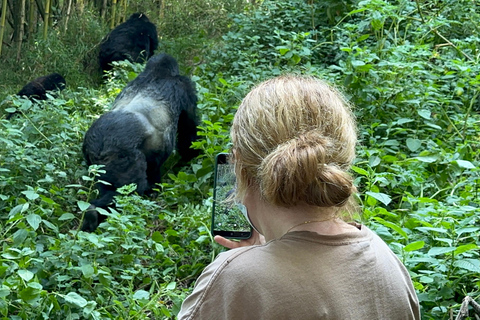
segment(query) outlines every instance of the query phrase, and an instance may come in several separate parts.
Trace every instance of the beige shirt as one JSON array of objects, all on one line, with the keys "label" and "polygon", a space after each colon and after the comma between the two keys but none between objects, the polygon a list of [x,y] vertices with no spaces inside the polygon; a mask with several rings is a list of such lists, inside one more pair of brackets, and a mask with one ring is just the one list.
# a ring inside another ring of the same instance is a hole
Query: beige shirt
[{"label": "beige shirt", "polygon": [[420,319],[419,304],[408,272],[396,256],[381,239],[365,226],[358,226],[360,231],[331,236],[305,231],[291,232],[264,245],[238,248],[220,254],[203,272],[197,280],[193,293],[183,303],[177,319],[233,320],[246,319],[250,320],[267,319],[277,320],[286,319],[335,319],[376,320],[380,319],[397,320]]}]

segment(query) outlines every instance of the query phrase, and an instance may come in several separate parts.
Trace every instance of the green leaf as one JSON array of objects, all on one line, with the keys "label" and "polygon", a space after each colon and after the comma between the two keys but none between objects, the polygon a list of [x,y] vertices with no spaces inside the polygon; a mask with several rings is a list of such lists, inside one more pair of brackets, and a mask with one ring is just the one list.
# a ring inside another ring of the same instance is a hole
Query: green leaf
[{"label": "green leaf", "polygon": [[132,81],[138,76],[137,73],[136,73],[132,71],[129,71],[127,77],[128,77],[128,81]]},{"label": "green leaf", "polygon": [[94,269],[92,265],[90,264],[86,264],[81,266],[81,270],[85,278],[91,278],[94,274]]},{"label": "green leaf", "polygon": [[458,248],[454,247],[432,247],[428,252],[427,254],[431,256],[434,256],[449,253],[454,251]]},{"label": "green leaf", "polygon": [[417,242],[413,242],[404,247],[404,249],[403,250],[407,252],[416,251],[423,248],[425,244],[425,242],[423,241],[415,241]]},{"label": "green leaf", "polygon": [[456,230],[457,235],[459,236],[463,234],[464,233],[473,233],[478,231],[479,229],[480,231],[480,227],[464,227],[466,228],[461,228]]},{"label": "green leaf", "polygon": [[477,248],[479,247],[475,244],[471,243],[469,244],[458,246],[454,253],[456,255],[464,253],[468,251],[479,249]]},{"label": "green leaf", "polygon": [[360,60],[352,60],[351,63],[354,68],[356,68],[360,66],[364,66],[365,64],[366,63]]},{"label": "green leaf", "polygon": [[10,288],[4,285],[3,284],[0,288],[0,298],[3,298],[9,295],[11,291],[10,292]]},{"label": "green leaf", "polygon": [[438,159],[438,157],[436,156],[421,156],[413,158],[416,159],[422,162],[427,163],[432,163],[437,161]]},{"label": "green leaf", "polygon": [[203,243],[205,241],[209,238],[207,235],[202,235],[196,239],[195,242],[199,243]]},{"label": "green leaf", "polygon": [[35,230],[37,230],[39,226],[42,221],[42,219],[39,215],[35,214],[29,214],[26,218],[27,221],[30,226]]},{"label": "green leaf", "polygon": [[428,231],[427,233],[437,232],[444,233],[449,233],[449,230],[443,228],[427,227],[417,227],[416,229],[423,232]]},{"label": "green leaf", "polygon": [[389,195],[382,193],[368,191],[366,194],[372,197],[381,202],[385,205],[388,205],[391,201],[391,199]]},{"label": "green leaf", "polygon": [[477,168],[469,161],[463,160],[457,160],[455,161],[459,167],[469,169],[473,169]]},{"label": "green leaf", "polygon": [[13,243],[16,245],[21,245],[25,240],[28,236],[28,231],[25,229],[19,229],[13,234],[12,239],[13,237]]},{"label": "green leaf", "polygon": [[166,290],[174,290],[176,287],[176,282],[171,282],[166,286]]},{"label": "green leaf", "polygon": [[41,284],[37,282],[29,282],[27,286],[31,288],[41,290],[43,288]]},{"label": "green leaf", "polygon": [[150,297],[150,293],[144,290],[139,290],[135,292],[133,296],[133,299],[138,300],[144,299],[148,300]]},{"label": "green leaf", "polygon": [[84,307],[83,312],[84,316],[87,317],[94,311],[97,305],[98,304],[94,301],[88,301],[87,305]]},{"label": "green leaf", "polygon": [[369,38],[370,34],[365,34],[361,36],[357,39],[357,42],[360,42],[365,40]]},{"label": "green leaf", "polygon": [[40,296],[41,290],[35,288],[29,287],[27,287],[19,292],[19,295],[21,299],[27,303],[32,304],[34,304]]},{"label": "green leaf", "polygon": [[426,283],[433,283],[434,281],[434,279],[430,277],[426,276],[421,276],[419,280],[421,281],[419,282]]},{"label": "green leaf", "polygon": [[295,65],[301,62],[301,57],[299,55],[295,54],[294,54],[291,59],[293,61]]},{"label": "green leaf", "polygon": [[288,48],[279,48],[279,50],[278,48],[279,52],[282,56],[289,52],[291,50]]},{"label": "green leaf", "polygon": [[454,263],[455,266],[463,269],[477,273],[480,273],[480,260],[476,259],[463,259],[461,260],[456,260]]},{"label": "green leaf", "polygon": [[74,292],[71,292],[64,296],[64,297],[65,300],[68,304],[82,308],[84,308],[87,304],[87,300],[78,294]]},{"label": "green leaf", "polygon": [[46,220],[42,219],[42,223],[50,229],[55,231],[59,231],[58,230],[57,226]]},{"label": "green leaf", "polygon": [[33,201],[34,200],[38,198],[39,196],[40,195],[35,192],[36,191],[30,190],[26,190],[28,191],[22,191],[21,193],[25,195],[27,198],[28,199]]},{"label": "green leaf", "polygon": [[27,282],[31,280],[34,276],[34,273],[28,270],[18,270],[17,273],[21,278]]},{"label": "green leaf", "polygon": [[377,221],[383,225],[395,231],[406,239],[408,240],[408,236],[406,232],[399,226],[389,221],[387,221],[379,217],[374,217],[373,219]]},{"label": "green leaf", "polygon": [[79,208],[82,212],[87,210],[90,205],[90,203],[83,201],[77,201],[77,204]]},{"label": "green leaf", "polygon": [[369,166],[371,167],[375,167],[381,163],[381,161],[380,157],[376,156],[370,156],[368,162],[369,160]]},{"label": "green leaf", "polygon": [[353,171],[359,174],[364,176],[368,176],[368,171],[365,170],[361,168],[356,166],[353,166],[351,167],[352,171]]},{"label": "green leaf", "polygon": [[399,119],[395,122],[399,125],[403,125],[403,124],[412,122],[415,120],[408,118],[401,118]]},{"label": "green leaf", "polygon": [[18,213],[22,213],[28,210],[29,208],[29,204],[28,202],[23,204],[18,205],[11,209],[11,211],[9,213],[9,217],[15,216]]},{"label": "green leaf", "polygon": [[59,217],[59,220],[62,221],[69,221],[74,219],[76,217],[71,213],[64,213],[63,215]]},{"label": "green leaf", "polygon": [[420,148],[422,143],[420,139],[407,138],[406,143],[409,150],[414,152]]},{"label": "green leaf", "polygon": [[157,231],[154,231],[152,235],[152,240],[158,243],[159,243],[163,242],[164,238],[161,232]]},{"label": "green leaf", "polygon": [[417,111],[420,116],[425,119],[430,120],[431,118],[431,114],[430,110],[422,109],[421,109]]}]

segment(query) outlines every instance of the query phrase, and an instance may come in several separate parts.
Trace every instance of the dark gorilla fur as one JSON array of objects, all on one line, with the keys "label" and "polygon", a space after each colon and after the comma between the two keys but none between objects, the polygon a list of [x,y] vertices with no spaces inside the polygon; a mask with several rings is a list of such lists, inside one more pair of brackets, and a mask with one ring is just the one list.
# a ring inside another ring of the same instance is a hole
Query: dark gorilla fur
[{"label": "dark gorilla fur", "polygon": [[46,92],[54,90],[63,90],[66,85],[66,81],[59,73],[53,73],[42,77],[39,77],[30,82],[21,89],[16,95],[25,96],[29,98],[34,98],[38,100],[47,100]]},{"label": "dark gorilla fur", "polygon": [[[33,98],[37,100],[47,100],[47,95],[45,94],[49,91],[58,90],[63,90],[66,86],[66,82],[63,76],[57,73],[53,73],[48,75],[36,78],[24,86],[17,94],[19,96],[23,96],[31,99]],[[15,113],[11,113],[7,115],[6,119],[10,119]]]},{"label": "dark gorilla fur", "polygon": [[116,98],[111,111],[98,118],[86,133],[83,145],[83,151],[87,164],[106,165],[103,169],[107,172],[99,177],[112,185],[98,183],[99,198],[91,201],[91,205],[85,216],[82,230],[92,232],[106,218],[95,210],[96,207],[104,208],[111,203],[118,187],[136,182],[138,194],[142,194],[152,189],[156,183],[160,182],[160,167],[174,150],[177,138],[177,147],[182,160],[187,161],[198,155],[198,151],[191,149],[191,144],[197,137],[197,120],[196,109],[197,99],[194,84],[188,77],[179,75],[178,63],[174,58],[166,54],[161,54],[153,57],[147,62],[145,70],[134,80],[128,84]]},{"label": "dark gorilla fur", "polygon": [[130,16],[128,20],[114,28],[102,41],[100,45],[99,60],[100,68],[104,71],[112,70],[111,62],[127,60],[139,63],[146,61],[153,55],[158,46],[158,38],[156,26],[149,21],[148,17],[144,14],[139,13],[135,13]]}]

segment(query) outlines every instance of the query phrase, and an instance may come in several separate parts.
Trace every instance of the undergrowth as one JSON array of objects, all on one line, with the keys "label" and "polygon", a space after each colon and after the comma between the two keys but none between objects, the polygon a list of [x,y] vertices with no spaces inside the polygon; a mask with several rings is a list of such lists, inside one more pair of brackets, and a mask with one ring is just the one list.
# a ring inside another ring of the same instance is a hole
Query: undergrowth
[{"label": "undergrowth", "polygon": [[[110,217],[92,235],[79,231],[80,220],[95,192],[94,178],[100,167],[86,167],[81,154],[83,135],[94,119],[107,110],[120,90],[142,70],[142,65],[121,63],[103,85],[96,85],[84,80],[43,102],[34,102],[8,95],[1,108],[21,112],[11,120],[0,119],[0,203],[1,261],[0,314],[6,319],[174,319],[183,298],[192,290],[195,279],[221,248],[215,245],[209,232],[214,155],[230,148],[229,128],[239,102],[252,85],[264,79],[288,72],[317,75],[340,87],[354,106],[359,128],[360,142],[353,170],[362,210],[361,220],[385,240],[409,270],[420,300],[423,319],[450,319],[457,314],[463,298],[468,295],[479,301],[480,279],[479,244],[480,234],[480,101],[480,40],[479,36],[480,5],[473,1],[381,1],[316,1],[284,0],[268,1],[231,16],[231,25],[222,25],[224,35],[212,46],[210,42],[201,45],[198,37],[190,42],[196,46],[192,52],[184,52],[189,41],[186,34],[173,34],[161,45],[180,60],[183,70],[191,74],[196,83],[201,117],[198,140],[194,145],[202,154],[185,167],[175,167],[175,155],[168,161],[169,169],[154,197],[135,196],[134,186],[125,186],[116,200],[116,209],[103,212]],[[47,62],[71,72],[68,62],[60,61]],[[47,51],[46,44],[38,42],[39,51]]]}]

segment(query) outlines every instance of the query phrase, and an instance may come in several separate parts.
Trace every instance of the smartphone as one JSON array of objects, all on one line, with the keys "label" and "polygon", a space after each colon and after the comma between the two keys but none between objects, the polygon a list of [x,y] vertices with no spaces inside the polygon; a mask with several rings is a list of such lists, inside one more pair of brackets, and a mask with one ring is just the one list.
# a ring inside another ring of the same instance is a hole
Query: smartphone
[{"label": "smartphone", "polygon": [[247,239],[251,237],[252,229],[248,221],[243,214],[240,205],[233,200],[236,184],[236,180],[234,170],[234,165],[230,162],[228,153],[221,153],[216,156],[215,161],[214,184],[213,199],[212,220],[211,229],[213,235],[218,235],[232,239]]}]

